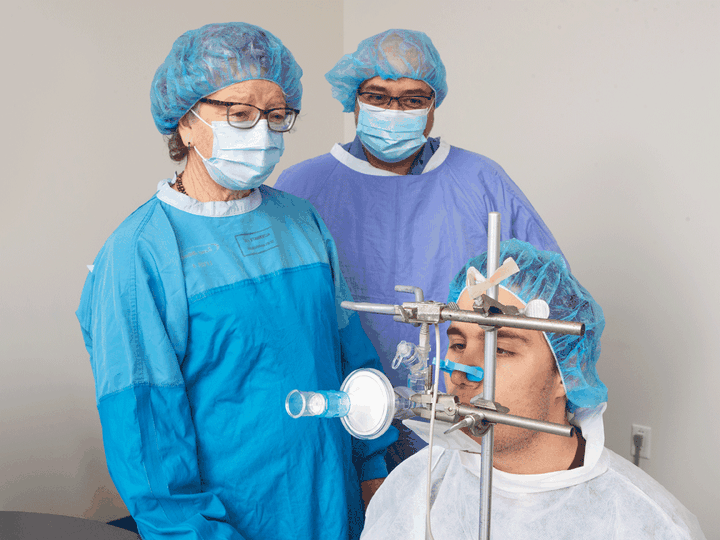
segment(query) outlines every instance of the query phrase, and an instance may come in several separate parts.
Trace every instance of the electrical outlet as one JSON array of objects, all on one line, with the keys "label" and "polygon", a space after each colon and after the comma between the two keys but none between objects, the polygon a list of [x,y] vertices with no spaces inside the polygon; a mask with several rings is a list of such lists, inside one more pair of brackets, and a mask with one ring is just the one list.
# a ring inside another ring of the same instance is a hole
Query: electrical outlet
[{"label": "electrical outlet", "polygon": [[631,456],[635,457],[634,435],[642,435],[642,445],[640,448],[640,457],[646,459],[650,459],[651,453],[651,427],[634,424],[633,423],[631,433]]}]

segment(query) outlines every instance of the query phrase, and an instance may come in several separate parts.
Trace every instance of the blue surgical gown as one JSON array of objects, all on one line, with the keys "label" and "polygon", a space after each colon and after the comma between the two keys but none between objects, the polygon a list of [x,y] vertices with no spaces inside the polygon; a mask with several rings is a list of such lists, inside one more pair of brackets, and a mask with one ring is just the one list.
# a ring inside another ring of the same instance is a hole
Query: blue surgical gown
[{"label": "blue surgical gown", "polygon": [[346,375],[360,367],[381,368],[376,354],[361,327],[357,314],[342,309],[339,302],[351,298],[340,270],[335,243],[311,204],[263,185],[240,201],[202,203],[173,191],[167,182],[161,182],[158,193],[124,221],[103,246],[87,279],[77,313],[91,361],[109,471],[144,538],[223,539],[321,539],[358,538],[364,522],[359,482],[385,476],[384,449],[396,436],[394,429],[375,441],[352,440],[337,419],[291,418],[284,409],[284,399],[291,390],[338,389]]},{"label": "blue surgical gown", "polygon": [[[545,250],[561,252],[550,231],[525,196],[499,165],[486,157],[452,146],[442,141],[420,174],[402,176],[372,167],[366,160],[359,159],[338,144],[328,153],[293,166],[281,173],[275,187],[308,200],[319,212],[336,242],[342,270],[355,301],[395,304],[414,300],[410,294],[394,292],[395,285],[421,286],[427,300],[447,301],[450,282],[469,259],[487,250],[487,224],[489,211],[501,212],[502,223],[501,239],[518,238]],[[419,330],[408,324],[395,322],[387,315],[360,313],[362,325],[378,352],[388,377],[395,386],[406,384],[405,375],[391,369],[391,363],[400,340],[418,343]],[[447,352],[446,322],[441,333],[441,356]],[[417,438],[409,443],[416,448],[424,446]],[[409,454],[400,450],[400,460]]]}]

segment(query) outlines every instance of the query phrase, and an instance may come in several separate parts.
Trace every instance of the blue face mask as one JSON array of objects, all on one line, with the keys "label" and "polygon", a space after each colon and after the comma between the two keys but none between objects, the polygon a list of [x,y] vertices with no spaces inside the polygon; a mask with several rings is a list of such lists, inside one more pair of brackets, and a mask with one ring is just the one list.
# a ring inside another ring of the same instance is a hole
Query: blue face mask
[{"label": "blue face mask", "polygon": [[389,110],[359,102],[359,112],[357,126],[357,134],[364,147],[373,155],[384,162],[393,163],[398,162],[412,155],[427,141],[424,132],[427,122],[427,117],[430,109],[406,110]]},{"label": "blue face mask", "polygon": [[230,190],[249,190],[258,187],[269,177],[284,151],[284,142],[282,133],[269,130],[267,120],[261,120],[251,129],[238,129],[229,125],[226,121],[214,121],[211,126],[201,118],[191,108],[191,110],[202,122],[211,127],[214,139],[211,158],[206,158],[194,147],[201,158],[210,177],[218,184]]}]

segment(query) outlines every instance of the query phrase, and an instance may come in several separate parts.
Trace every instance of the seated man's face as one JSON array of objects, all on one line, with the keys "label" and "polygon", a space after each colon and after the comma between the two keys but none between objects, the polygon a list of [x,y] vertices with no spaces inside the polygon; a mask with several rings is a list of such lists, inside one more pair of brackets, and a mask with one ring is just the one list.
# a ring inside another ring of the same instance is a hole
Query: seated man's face
[{"label": "seated man's face", "polygon": [[[565,409],[566,402],[564,386],[549,345],[540,331],[505,328],[499,328],[497,335],[497,353],[495,402],[509,408],[509,414],[558,423],[567,424]],[[453,322],[448,330],[449,346],[447,357],[451,361],[467,365],[484,367],[484,331],[478,324]],[[521,450],[529,444],[538,432],[502,425],[496,425],[494,448],[496,452]],[[483,382],[473,382],[468,380],[464,372],[454,371],[447,381],[448,392],[457,395],[461,402],[468,404],[473,397],[483,392]],[[503,304],[523,308],[524,304],[509,292],[500,288],[498,299]],[[472,310],[473,302],[465,290],[457,302],[461,310]]]}]

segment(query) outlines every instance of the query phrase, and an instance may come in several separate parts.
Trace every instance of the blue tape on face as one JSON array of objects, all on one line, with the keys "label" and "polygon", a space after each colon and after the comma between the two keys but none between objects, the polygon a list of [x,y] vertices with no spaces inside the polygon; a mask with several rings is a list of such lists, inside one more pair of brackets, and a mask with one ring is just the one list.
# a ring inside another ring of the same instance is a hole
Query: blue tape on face
[{"label": "blue tape on face", "polygon": [[465,373],[469,381],[477,382],[481,382],[484,376],[484,372],[482,368],[474,366],[470,366],[453,362],[446,359],[440,361],[439,365],[441,370],[450,374],[454,371],[461,371]]}]

